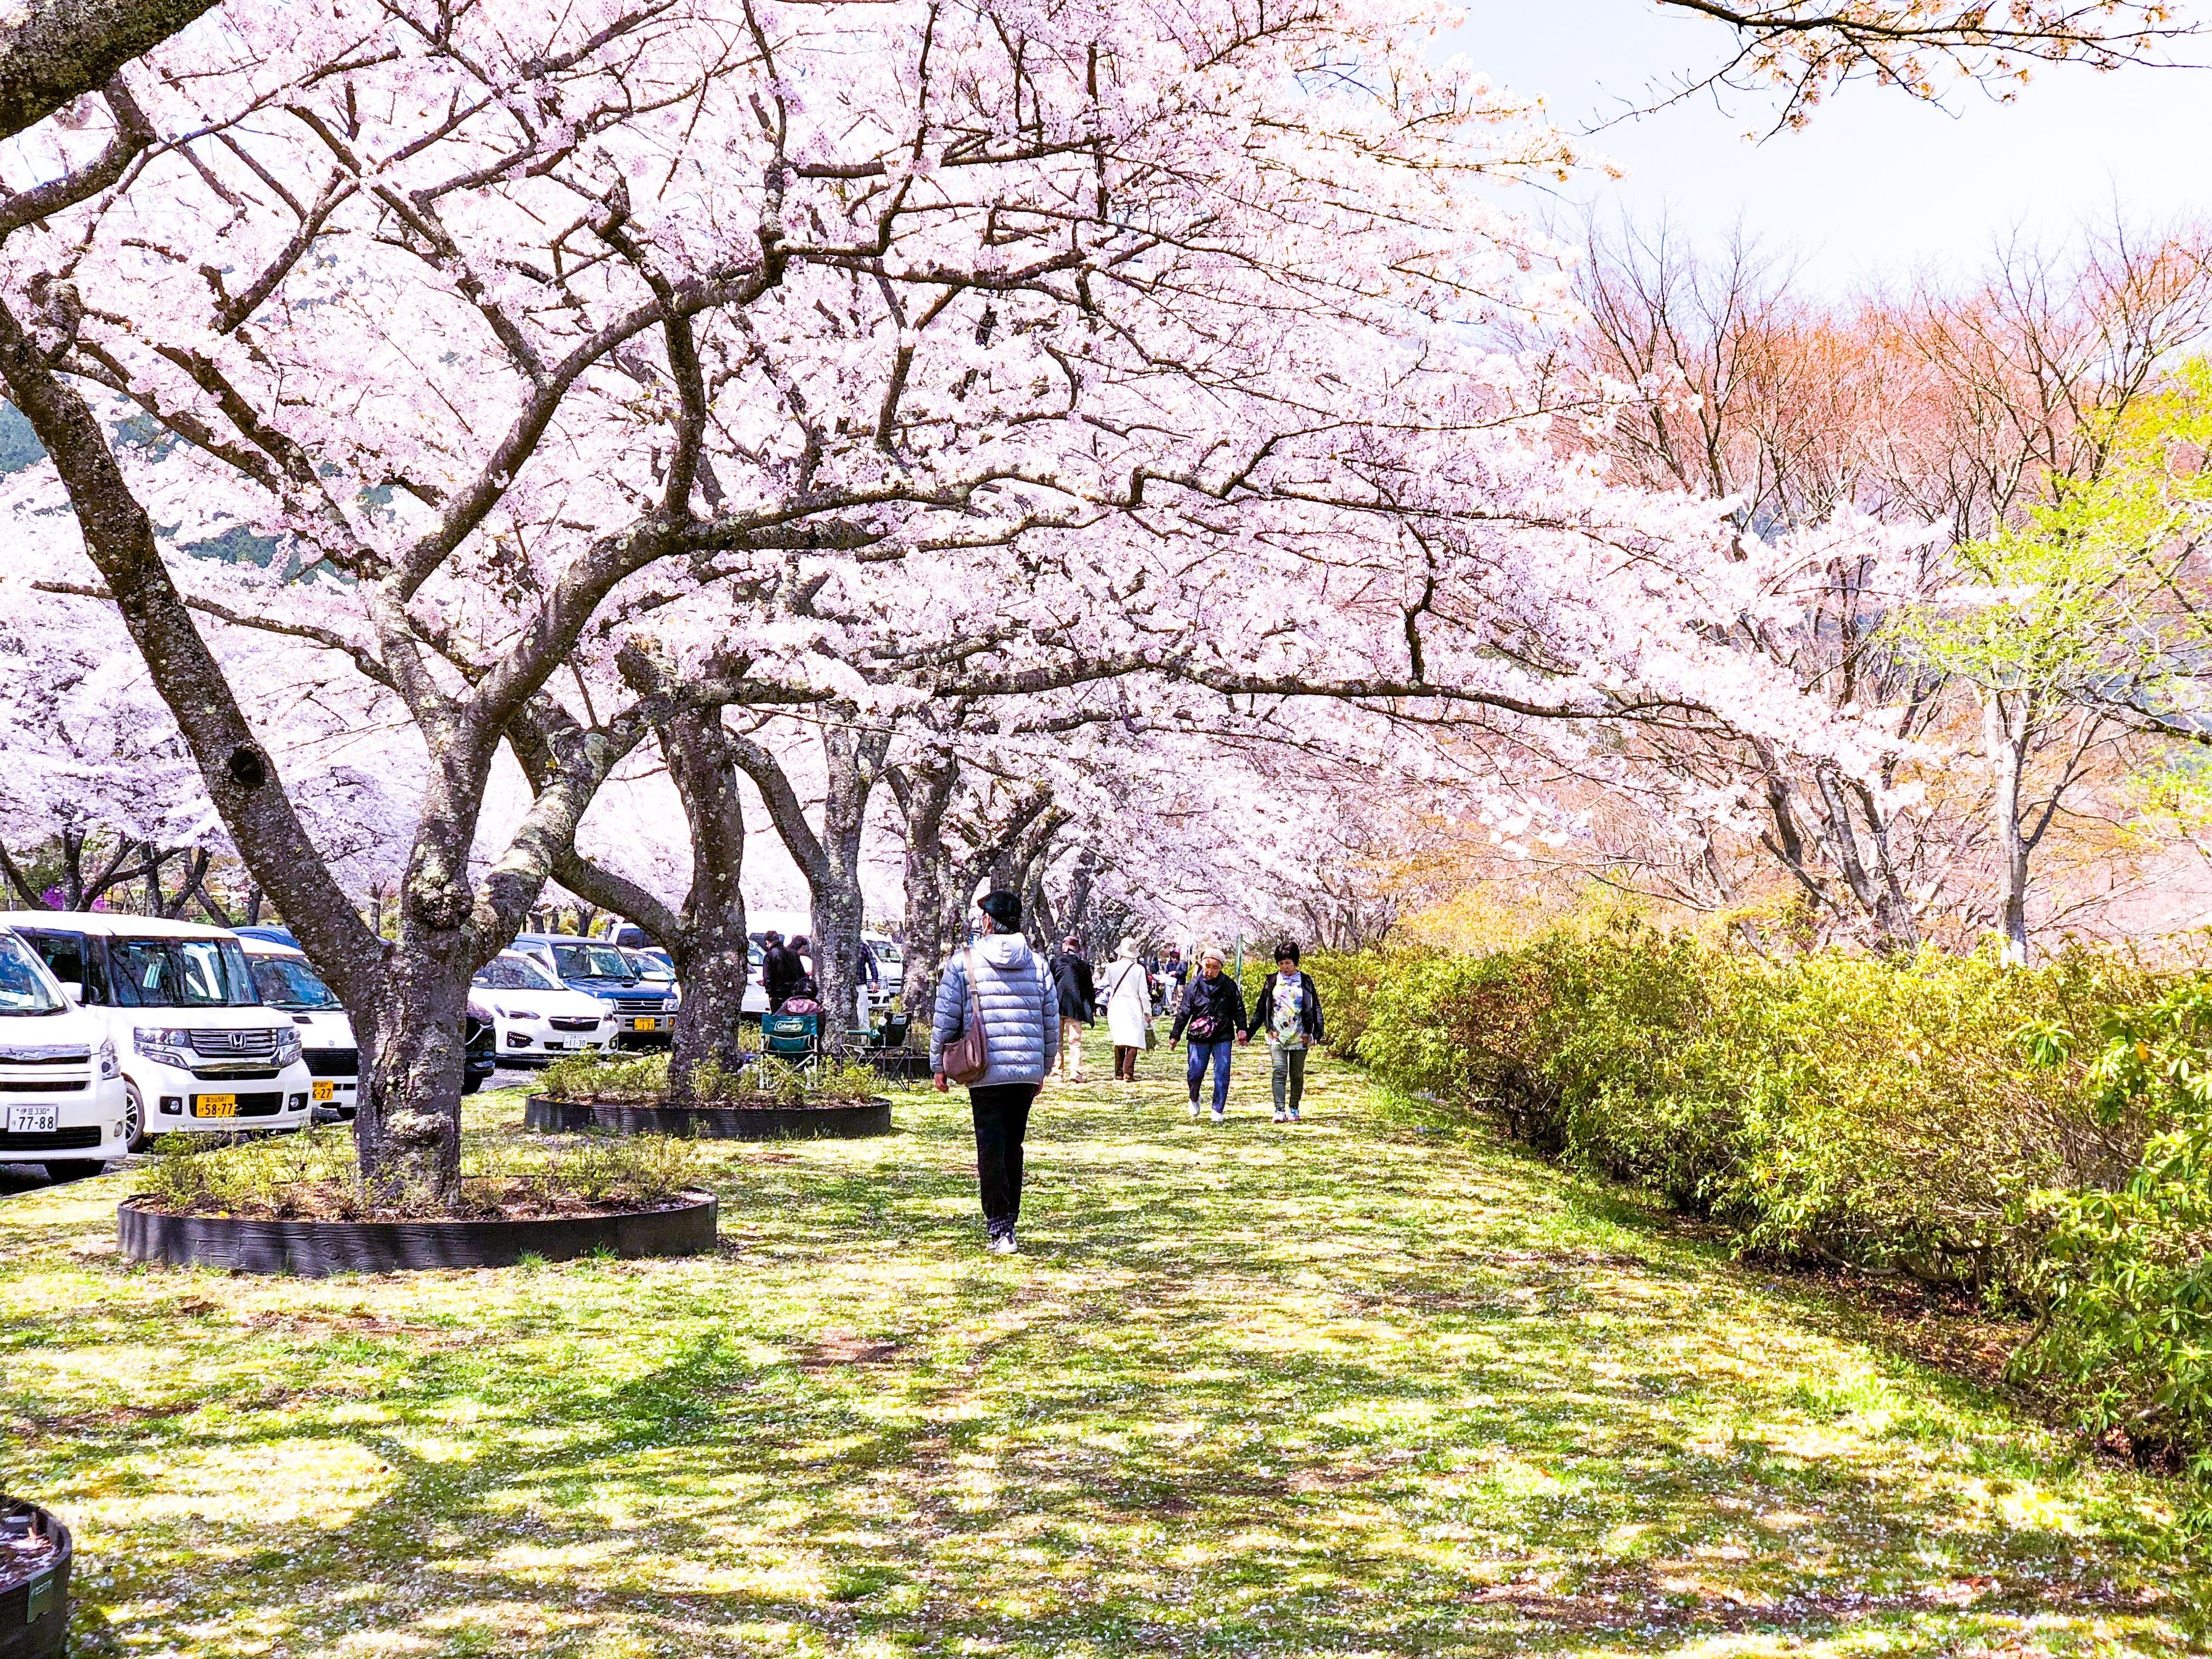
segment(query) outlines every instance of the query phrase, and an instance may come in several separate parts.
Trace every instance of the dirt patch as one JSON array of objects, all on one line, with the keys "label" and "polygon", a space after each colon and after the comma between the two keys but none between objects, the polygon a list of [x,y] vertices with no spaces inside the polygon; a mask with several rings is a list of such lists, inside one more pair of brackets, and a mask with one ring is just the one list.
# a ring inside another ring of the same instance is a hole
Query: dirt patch
[{"label": "dirt patch", "polygon": [[898,1339],[869,1339],[845,1330],[824,1333],[798,1361],[800,1370],[811,1374],[836,1370],[878,1368],[889,1365],[903,1352],[908,1344]]}]

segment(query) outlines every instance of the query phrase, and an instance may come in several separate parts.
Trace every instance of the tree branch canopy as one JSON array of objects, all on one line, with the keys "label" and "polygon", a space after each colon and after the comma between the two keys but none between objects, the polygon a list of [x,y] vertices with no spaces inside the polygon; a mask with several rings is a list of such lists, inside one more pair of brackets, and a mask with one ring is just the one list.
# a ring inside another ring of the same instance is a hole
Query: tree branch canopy
[{"label": "tree branch canopy", "polygon": [[0,13],[0,137],[14,137],[80,96],[103,86],[123,64],[151,49],[213,8],[216,0],[17,0]]},{"label": "tree branch canopy", "polygon": [[2027,63],[2080,62],[2101,70],[2167,62],[2160,49],[2200,32],[2165,0],[1779,0],[1755,4],[1747,0],[1656,0],[1662,8],[1711,19],[1736,31],[1736,56],[1702,83],[1780,88],[1785,95],[1779,126],[1801,127],[1825,94],[1848,80],[1868,77],[1926,100],[1939,99],[1947,82],[1969,78],[1996,90],[2025,78]]}]

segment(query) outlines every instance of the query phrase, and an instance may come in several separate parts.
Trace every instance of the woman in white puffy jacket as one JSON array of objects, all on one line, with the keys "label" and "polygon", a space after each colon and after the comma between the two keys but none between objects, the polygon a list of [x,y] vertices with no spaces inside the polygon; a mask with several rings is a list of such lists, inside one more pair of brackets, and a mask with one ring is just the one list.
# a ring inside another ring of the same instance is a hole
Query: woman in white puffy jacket
[{"label": "woman in white puffy jacket", "polygon": [[1060,990],[1046,961],[1035,954],[1019,932],[1022,911],[1018,894],[994,890],[978,902],[988,928],[986,938],[949,958],[940,976],[933,1021],[930,1063],[939,1091],[949,1088],[944,1052],[963,1035],[972,1000],[983,1028],[988,1060],[985,1071],[969,1085],[976,1141],[979,1189],[992,1252],[1014,1254],[1023,1175],[1024,1145],[1030,1108],[1059,1046]]}]

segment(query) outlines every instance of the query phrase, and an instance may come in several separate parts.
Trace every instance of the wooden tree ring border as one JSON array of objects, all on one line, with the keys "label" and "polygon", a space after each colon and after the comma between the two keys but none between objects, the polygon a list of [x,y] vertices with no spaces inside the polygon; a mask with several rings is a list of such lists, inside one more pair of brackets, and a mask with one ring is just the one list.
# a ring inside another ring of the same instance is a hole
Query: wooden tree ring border
[{"label": "wooden tree ring border", "polygon": [[708,1193],[690,1193],[676,1206],[662,1210],[597,1216],[483,1220],[351,1221],[251,1218],[161,1214],[126,1199],[118,1208],[120,1249],[127,1260],[316,1278],[338,1273],[513,1266],[526,1255],[554,1261],[606,1251],[623,1257],[669,1256],[711,1252],[717,1241],[718,1202]]},{"label": "wooden tree ring border", "polygon": [[[69,1609],[69,1583],[73,1560],[73,1541],[68,1528],[50,1513],[35,1504],[23,1504],[37,1517],[34,1528],[56,1540],[59,1549],[54,1561],[23,1582],[0,1593],[0,1659],[58,1659],[66,1650]],[[34,1595],[40,1604],[34,1614],[32,1607]]]},{"label": "wooden tree ring border", "polygon": [[525,1127],[547,1133],[594,1131],[620,1134],[659,1133],[682,1137],[756,1140],[794,1138],[866,1138],[892,1133],[891,1102],[879,1097],[844,1106],[799,1109],[598,1105],[535,1094],[526,1099]]}]

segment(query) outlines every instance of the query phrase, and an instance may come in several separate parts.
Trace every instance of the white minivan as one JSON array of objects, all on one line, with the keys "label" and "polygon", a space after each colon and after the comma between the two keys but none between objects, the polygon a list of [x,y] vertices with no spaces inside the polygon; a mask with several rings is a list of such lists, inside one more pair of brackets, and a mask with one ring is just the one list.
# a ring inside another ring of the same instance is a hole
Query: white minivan
[{"label": "white minivan", "polygon": [[27,911],[0,914],[0,921],[33,948],[70,998],[100,1022],[117,1050],[126,1088],[126,1127],[133,1151],[162,1133],[295,1129],[310,1122],[312,1080],[291,1014],[264,1005],[239,938],[227,930],[188,922],[118,914]]},{"label": "white minivan", "polygon": [[117,1048],[100,1019],[74,1006],[34,950],[9,929],[0,926],[0,1162],[40,1162],[55,1180],[96,1172],[106,1161],[123,1156],[128,1146],[126,1096]]},{"label": "white minivan", "polygon": [[350,1019],[337,997],[316,972],[301,950],[267,937],[243,932],[238,936],[264,1004],[289,1014],[298,1030],[304,1060],[312,1078],[311,1105],[320,1115],[351,1119],[356,1115],[358,1095],[359,1053]]}]

